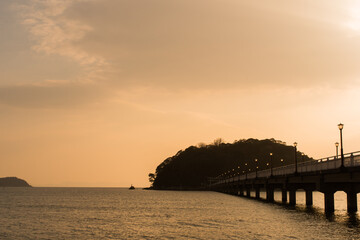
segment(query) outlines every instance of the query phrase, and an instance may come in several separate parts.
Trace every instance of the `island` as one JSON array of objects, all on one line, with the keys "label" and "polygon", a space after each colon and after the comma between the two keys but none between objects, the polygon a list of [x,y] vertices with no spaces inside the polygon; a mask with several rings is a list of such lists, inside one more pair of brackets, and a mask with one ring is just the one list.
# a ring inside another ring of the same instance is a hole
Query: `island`
[{"label": "island", "polygon": [[31,187],[25,180],[17,178],[18,177],[3,177],[5,178],[0,178],[0,187]]},{"label": "island", "polygon": [[[226,143],[221,139],[217,139],[212,143],[208,145],[201,143],[196,146],[191,146],[183,150],[178,151],[175,155],[167,158],[157,167],[155,173],[148,174],[151,185],[150,189],[161,190],[205,190],[209,181],[225,176],[231,176],[269,169],[271,167],[279,167],[294,164],[295,154],[295,149],[293,145],[288,145],[280,140],[270,139],[259,140],[250,138],[246,139],[237,140],[232,143]],[[301,152],[297,151],[296,154],[299,163],[312,160],[314,159]]]}]

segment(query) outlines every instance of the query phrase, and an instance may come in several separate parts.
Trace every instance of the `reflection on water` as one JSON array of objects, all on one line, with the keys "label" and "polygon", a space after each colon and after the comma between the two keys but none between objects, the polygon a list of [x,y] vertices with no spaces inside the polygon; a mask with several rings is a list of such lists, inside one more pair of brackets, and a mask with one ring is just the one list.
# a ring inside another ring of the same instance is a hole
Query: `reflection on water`
[{"label": "reflection on water", "polygon": [[354,213],[348,213],[345,219],[344,219],[346,222],[348,227],[352,227],[357,228],[359,227],[359,218],[358,214]]},{"label": "reflection on water", "polygon": [[[265,202],[213,192],[146,191],[142,190],[130,191],[126,189],[106,188],[1,188],[0,193],[0,239],[160,239],[308,239],[360,239],[359,222],[359,214],[346,214],[346,195],[342,193],[335,195],[336,212],[328,216],[324,214],[323,206],[323,197],[321,193],[314,193],[314,206],[309,208],[305,206],[304,192],[297,192],[297,206],[291,207],[278,203],[270,204]],[[274,198],[280,202],[281,192],[276,192]]]},{"label": "reflection on water", "polygon": [[[287,209],[294,210],[301,212],[305,212],[314,216],[319,219],[325,219],[331,222],[336,222],[345,223],[347,227],[352,228],[359,228],[360,224],[360,216],[359,212],[353,213],[348,213],[347,208],[346,193],[341,191],[335,193],[334,197],[335,203],[335,213],[324,213],[324,197],[322,193],[318,192],[313,192],[313,206],[305,206],[305,191],[296,191],[296,201],[297,205],[293,206],[285,205],[281,203],[281,192],[277,190],[274,194],[275,203],[282,206]],[[266,193],[262,192],[260,195],[261,199],[265,201]],[[360,208],[360,198],[358,193],[358,205]],[[251,197],[255,196],[255,192],[251,192]]]}]

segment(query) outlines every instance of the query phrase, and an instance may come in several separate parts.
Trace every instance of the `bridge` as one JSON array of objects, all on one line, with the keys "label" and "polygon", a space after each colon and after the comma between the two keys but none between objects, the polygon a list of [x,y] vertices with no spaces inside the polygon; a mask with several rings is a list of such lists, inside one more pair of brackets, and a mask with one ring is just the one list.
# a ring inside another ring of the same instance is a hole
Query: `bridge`
[{"label": "bridge", "polygon": [[[275,168],[271,168],[260,171],[246,172],[239,175],[234,174],[222,175],[216,178],[211,178],[208,186],[211,190],[234,195],[250,197],[250,192],[255,190],[255,199],[260,199],[260,191],[265,189],[266,195],[266,200],[270,202],[274,202],[274,191],[279,189],[282,193],[282,203],[287,203],[292,206],[296,205],[296,190],[305,190],[306,206],[313,206],[313,191],[318,191],[324,193],[324,204],[326,213],[331,213],[335,211],[334,200],[334,193],[338,191],[344,191],[347,195],[347,208],[348,212],[355,212],[358,210],[357,201],[357,195],[360,191],[360,151],[346,154],[341,153],[341,157],[335,156],[325,158],[301,163],[297,163],[295,154],[295,164]],[[295,152],[296,154],[296,144],[295,146]]]}]

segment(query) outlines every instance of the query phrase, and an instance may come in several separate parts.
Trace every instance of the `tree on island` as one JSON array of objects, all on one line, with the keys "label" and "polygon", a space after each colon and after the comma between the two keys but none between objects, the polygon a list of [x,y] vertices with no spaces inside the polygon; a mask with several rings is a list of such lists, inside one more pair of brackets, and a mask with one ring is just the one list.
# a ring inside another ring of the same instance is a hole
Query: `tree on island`
[{"label": "tree on island", "polygon": [[[257,166],[259,171],[269,168],[270,158],[270,153],[273,153],[272,158],[272,163],[273,167],[278,167],[284,165],[294,164],[294,147],[286,145],[286,143],[278,140],[272,139],[259,140],[257,139],[244,139],[238,140],[233,143],[226,143],[220,138],[208,145],[202,143],[197,146],[191,146],[184,150],[180,150],[173,156],[166,159],[156,168],[156,173],[149,173],[149,179],[154,189],[198,189],[202,187],[206,181],[208,177],[217,177],[222,173],[233,170],[236,172],[253,172]],[[298,164],[302,161],[309,161],[313,159],[304,154],[297,152]]]}]

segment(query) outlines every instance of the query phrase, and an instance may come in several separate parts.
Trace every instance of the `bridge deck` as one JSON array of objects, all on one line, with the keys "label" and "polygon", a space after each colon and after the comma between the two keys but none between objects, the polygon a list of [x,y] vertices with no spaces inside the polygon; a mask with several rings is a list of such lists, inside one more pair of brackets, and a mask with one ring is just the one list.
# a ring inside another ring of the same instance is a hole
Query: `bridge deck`
[{"label": "bridge deck", "polygon": [[260,189],[266,189],[266,197],[269,202],[274,201],[274,189],[282,189],[282,202],[287,203],[287,192],[289,192],[289,205],[296,205],[296,190],[301,189],[305,190],[306,194],[306,205],[312,205],[312,191],[319,191],[324,193],[325,209],[326,213],[334,212],[334,193],[340,190],[347,193],[348,212],[353,212],[357,211],[357,195],[360,191],[360,152],[355,152],[344,155],[344,167],[341,167],[341,159],[334,157],[327,158],[301,163],[297,167],[297,172],[294,164],[281,167],[254,172],[232,177],[211,179],[214,180],[207,186],[212,190],[230,194],[243,196],[245,191],[248,197],[250,197],[250,190],[255,188],[257,199],[260,195]]},{"label": "bridge deck", "polygon": [[[266,178],[272,176],[286,176],[295,174],[295,164],[292,164],[284,166],[255,172],[252,172],[233,177],[223,178],[219,178],[215,180],[212,184],[221,184],[227,181],[236,181],[249,179],[262,178]],[[337,158],[336,156],[331,156],[333,157],[324,158],[308,162],[298,163],[297,170],[298,174],[311,173],[316,173],[323,172],[328,170],[339,169],[341,165],[341,158]],[[352,168],[360,166],[360,151],[356,152],[350,153],[344,155],[344,168]]]}]

